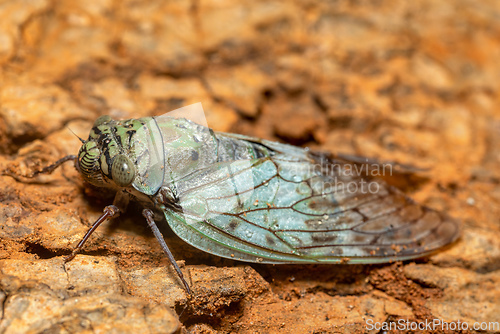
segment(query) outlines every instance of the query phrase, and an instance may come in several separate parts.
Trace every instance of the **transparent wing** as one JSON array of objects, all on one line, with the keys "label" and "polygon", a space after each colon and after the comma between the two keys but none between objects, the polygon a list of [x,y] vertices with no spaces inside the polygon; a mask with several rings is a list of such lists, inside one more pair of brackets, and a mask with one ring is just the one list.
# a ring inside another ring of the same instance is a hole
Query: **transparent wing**
[{"label": "transparent wing", "polygon": [[249,262],[272,263],[311,263],[326,262],[373,263],[407,259],[423,256],[455,240],[459,234],[459,225],[446,215],[417,204],[400,192],[380,180],[368,179],[345,171],[351,165],[345,161],[328,161],[291,146],[237,135],[238,139],[251,139],[273,149],[276,154],[257,159],[218,163],[194,173],[177,185],[177,191],[182,212],[165,208],[166,219],[177,235],[193,246],[211,254]]}]

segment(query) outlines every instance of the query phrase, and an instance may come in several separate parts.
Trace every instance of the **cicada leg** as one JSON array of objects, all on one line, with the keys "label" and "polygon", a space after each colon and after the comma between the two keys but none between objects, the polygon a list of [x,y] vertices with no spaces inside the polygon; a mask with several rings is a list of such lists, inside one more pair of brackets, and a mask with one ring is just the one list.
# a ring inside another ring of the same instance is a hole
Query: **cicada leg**
[{"label": "cicada leg", "polygon": [[60,159],[53,164],[45,167],[43,169],[39,171],[35,171],[31,176],[26,176],[29,178],[33,178],[38,175],[41,174],[50,174],[61,165],[66,162],[73,160],[76,164],[77,156],[73,155],[69,155]]},{"label": "cicada leg", "polygon": [[28,181],[22,179],[32,179],[41,174],[50,174],[64,163],[68,161],[74,161],[76,167],[77,161],[77,156],[73,155],[69,155],[60,159],[54,163],[50,165],[45,167],[41,170],[36,171],[34,172],[30,175],[19,175],[16,173],[12,171],[4,171],[0,173],[0,175],[10,176],[11,177],[20,182],[26,182]]},{"label": "cicada leg", "polygon": [[87,232],[69,256],[65,257],[64,262],[71,261],[76,255],[83,247],[85,243],[91,235],[102,223],[108,219],[111,219],[119,215],[121,210],[117,206],[113,205],[109,205],[104,208],[103,213],[96,221]]},{"label": "cicada leg", "polygon": [[155,222],[153,218],[154,214],[150,209],[143,209],[142,214],[146,219],[154,235],[160,244],[162,248],[166,254],[169,260],[176,271],[186,290],[188,294],[192,294],[191,290],[174,258],[165,241]]}]

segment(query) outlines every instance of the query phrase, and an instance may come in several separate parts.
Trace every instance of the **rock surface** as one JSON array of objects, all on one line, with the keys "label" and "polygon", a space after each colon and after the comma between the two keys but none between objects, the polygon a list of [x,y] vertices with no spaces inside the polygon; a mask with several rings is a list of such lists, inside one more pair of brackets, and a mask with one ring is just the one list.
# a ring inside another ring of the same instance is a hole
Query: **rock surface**
[{"label": "rock surface", "polygon": [[67,255],[112,199],[98,198],[69,164],[51,175],[24,182],[0,175],[0,333],[66,333],[89,332],[112,333],[294,333],[378,333],[368,323],[444,321],[487,324],[500,322],[500,122],[499,1],[333,1],[123,1],[10,1],[0,4],[0,170],[26,175],[78,150],[80,143],[70,131],[85,139],[95,118],[108,113],[114,118],[133,118],[160,114],[201,100],[211,128],[289,142],[318,150],[362,155],[424,168],[419,177],[399,184],[414,200],[459,218],[464,227],[461,240],[427,259],[387,265],[287,266],[249,265],[219,258],[194,250],[173,235],[165,224],[160,227],[195,293],[189,298],[137,209],[98,228],[77,258],[64,265],[62,256]]}]

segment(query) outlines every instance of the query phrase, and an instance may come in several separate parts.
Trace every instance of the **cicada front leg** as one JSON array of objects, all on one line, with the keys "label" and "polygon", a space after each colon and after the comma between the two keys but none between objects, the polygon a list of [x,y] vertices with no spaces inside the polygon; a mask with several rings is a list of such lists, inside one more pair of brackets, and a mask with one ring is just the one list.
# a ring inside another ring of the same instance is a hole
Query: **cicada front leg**
[{"label": "cicada front leg", "polygon": [[10,176],[19,182],[28,183],[25,179],[32,179],[42,174],[50,174],[64,163],[68,161],[74,161],[76,168],[77,160],[77,156],[73,155],[69,155],[60,159],[54,163],[50,165],[45,167],[41,170],[36,171],[29,175],[20,175],[13,171],[9,170],[4,171],[0,173],[0,175]]},{"label": "cicada front leg", "polygon": [[104,208],[103,213],[96,221],[86,233],[79,243],[73,250],[70,255],[64,258],[64,262],[68,262],[72,260],[76,255],[83,247],[85,243],[94,231],[105,221],[119,216],[121,210],[117,206],[113,205],[109,205]]},{"label": "cicada front leg", "polygon": [[33,178],[40,174],[50,174],[56,169],[64,163],[68,161],[74,161],[76,166],[77,158],[77,156],[73,155],[69,155],[60,159],[53,164],[45,167],[41,170],[40,171],[36,171],[31,175],[26,177],[31,178]]},{"label": "cicada front leg", "polygon": [[65,262],[71,261],[76,255],[83,247],[85,243],[94,231],[105,221],[109,219],[117,218],[121,214],[125,212],[129,202],[130,198],[129,194],[125,191],[118,191],[116,194],[112,205],[109,205],[104,208],[103,213],[93,224],[78,244],[73,250],[71,254],[64,259],[64,263]]}]

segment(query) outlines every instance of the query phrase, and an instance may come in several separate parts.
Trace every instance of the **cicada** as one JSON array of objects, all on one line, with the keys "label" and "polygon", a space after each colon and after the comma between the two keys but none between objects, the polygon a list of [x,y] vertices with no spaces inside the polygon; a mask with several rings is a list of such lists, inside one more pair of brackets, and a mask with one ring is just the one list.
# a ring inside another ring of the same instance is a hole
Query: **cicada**
[{"label": "cicada", "polygon": [[[36,173],[49,173],[66,161],[74,161],[76,168],[87,183],[117,191],[114,203],[105,207],[103,213],[65,261],[71,260],[96,228],[104,221],[124,213],[129,200],[138,201],[144,208],[142,213],[156,238],[178,274],[186,290],[190,293],[190,289],[155,222],[160,215],[164,217],[173,231],[183,240],[192,246],[218,256],[242,261],[270,264],[297,263],[380,263],[422,257],[456,240],[459,235],[459,224],[445,214],[417,204],[401,192],[371,174],[383,164],[368,167],[367,160],[345,156],[319,153],[286,144],[236,134],[216,132],[206,126],[187,119],[167,115],[117,121],[105,116],[98,118],[76,156],[68,156]],[[202,112],[201,104],[194,104],[187,109]]]}]

